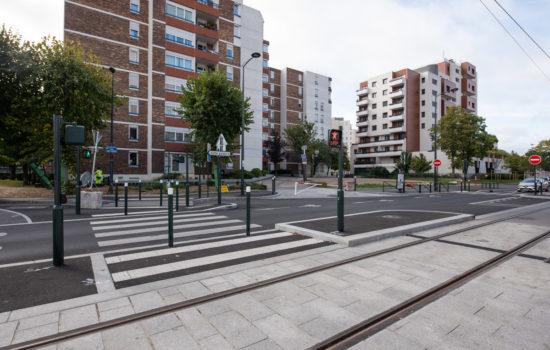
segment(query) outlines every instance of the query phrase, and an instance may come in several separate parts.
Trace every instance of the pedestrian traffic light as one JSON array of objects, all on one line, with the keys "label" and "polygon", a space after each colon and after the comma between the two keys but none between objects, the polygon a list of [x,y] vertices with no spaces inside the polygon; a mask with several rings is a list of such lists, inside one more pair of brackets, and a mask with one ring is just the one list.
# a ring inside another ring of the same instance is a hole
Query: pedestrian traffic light
[{"label": "pedestrian traffic light", "polygon": [[328,140],[330,148],[331,147],[340,147],[340,145],[342,141],[342,131],[337,129],[331,129],[333,130],[329,130],[329,140]]},{"label": "pedestrian traffic light", "polygon": [[82,158],[86,159],[90,159],[92,156],[92,151],[87,149],[84,149],[82,152]]}]

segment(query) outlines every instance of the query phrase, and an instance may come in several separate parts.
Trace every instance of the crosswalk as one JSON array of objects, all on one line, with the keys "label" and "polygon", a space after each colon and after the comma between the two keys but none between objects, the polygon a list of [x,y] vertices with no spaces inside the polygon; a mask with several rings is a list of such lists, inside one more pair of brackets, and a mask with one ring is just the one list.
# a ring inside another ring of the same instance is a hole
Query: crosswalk
[{"label": "crosswalk", "polygon": [[168,247],[168,223],[166,213],[153,213],[148,216],[138,215],[131,217],[100,217],[90,222],[93,233],[100,248],[108,249],[110,253],[105,253],[105,260],[115,287],[120,288],[189,274],[310,249],[323,247],[333,243],[272,229],[266,229],[256,224],[251,224],[251,237],[245,234],[246,226],[242,220],[231,218],[211,212],[174,213],[174,247]]}]

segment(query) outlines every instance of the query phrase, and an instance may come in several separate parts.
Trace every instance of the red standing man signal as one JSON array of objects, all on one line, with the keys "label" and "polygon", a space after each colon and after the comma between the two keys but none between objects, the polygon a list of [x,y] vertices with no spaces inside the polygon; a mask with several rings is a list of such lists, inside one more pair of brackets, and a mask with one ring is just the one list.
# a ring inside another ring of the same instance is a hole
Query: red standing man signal
[{"label": "red standing man signal", "polygon": [[340,130],[333,129],[329,131],[329,146],[332,147],[339,147],[341,142],[341,130]]}]

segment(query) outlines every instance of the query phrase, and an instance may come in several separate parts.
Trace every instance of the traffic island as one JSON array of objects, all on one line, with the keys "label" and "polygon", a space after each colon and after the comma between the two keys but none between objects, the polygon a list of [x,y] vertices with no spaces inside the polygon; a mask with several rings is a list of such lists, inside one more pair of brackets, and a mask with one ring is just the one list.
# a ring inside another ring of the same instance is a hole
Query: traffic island
[{"label": "traffic island", "polygon": [[354,246],[362,244],[442,226],[454,224],[474,219],[474,215],[448,212],[433,211],[393,210],[384,210],[344,215],[345,229],[342,233],[337,231],[337,216],[332,217],[276,224],[276,228],[282,231],[291,232],[348,246]]}]

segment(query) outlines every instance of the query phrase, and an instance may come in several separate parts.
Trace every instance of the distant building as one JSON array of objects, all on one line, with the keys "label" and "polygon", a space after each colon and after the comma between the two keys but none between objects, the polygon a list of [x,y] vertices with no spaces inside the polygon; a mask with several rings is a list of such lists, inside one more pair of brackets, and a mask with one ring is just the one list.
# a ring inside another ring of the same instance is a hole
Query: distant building
[{"label": "distant building", "polygon": [[337,118],[332,118],[331,123],[331,129],[338,129],[341,125],[343,128],[343,132],[342,136],[344,145],[347,146],[348,156],[351,161],[352,150],[352,146],[356,141],[356,130],[352,128],[351,122],[349,120],[339,117],[335,117]]},{"label": "distant building", "polygon": [[[477,70],[469,61],[459,64],[451,59],[412,70],[407,68],[373,77],[361,83],[357,95],[357,133],[358,143],[353,162],[357,175],[377,166],[383,166],[392,171],[402,151],[409,151],[416,154],[423,153],[429,161],[433,161],[433,146],[430,130],[446,111],[450,106],[459,105],[471,113],[477,113]],[[439,170],[443,173],[450,172],[450,163],[444,153],[439,150],[438,157],[443,163]]]}]

